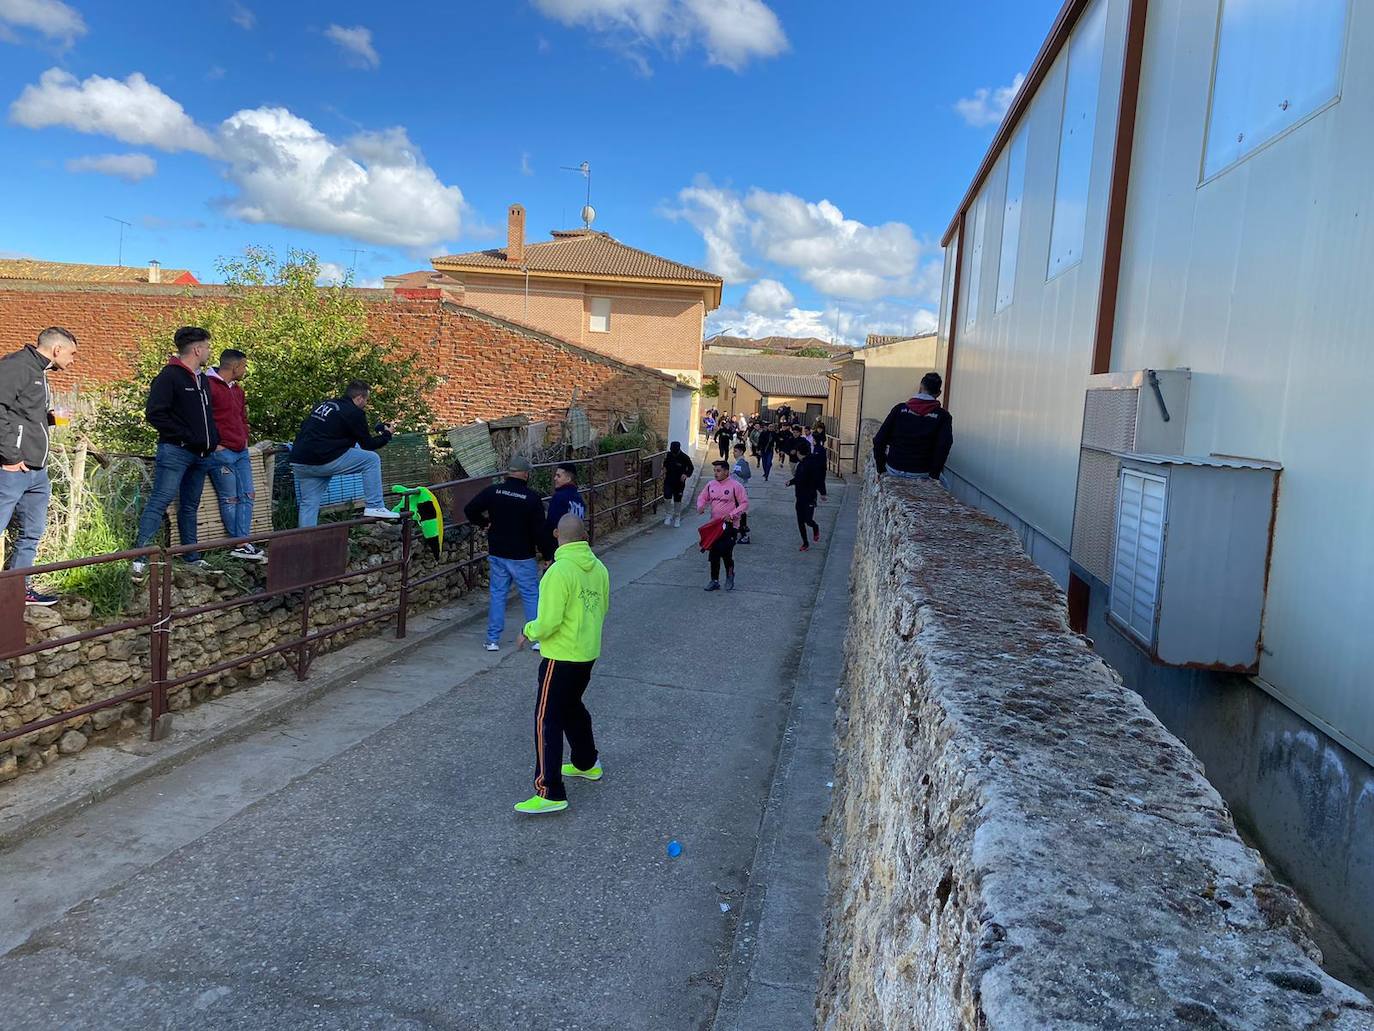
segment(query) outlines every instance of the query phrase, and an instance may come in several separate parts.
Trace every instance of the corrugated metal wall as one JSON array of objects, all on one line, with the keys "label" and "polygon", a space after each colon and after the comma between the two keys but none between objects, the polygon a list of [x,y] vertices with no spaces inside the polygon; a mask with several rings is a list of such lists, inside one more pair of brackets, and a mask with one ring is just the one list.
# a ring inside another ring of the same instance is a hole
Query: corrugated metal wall
[{"label": "corrugated metal wall", "polygon": [[[1062,52],[1031,104],[1022,122],[1028,135],[1014,295],[1010,305],[995,313],[1008,165],[1006,152],[982,188],[987,205],[977,309],[972,327],[968,327],[968,300],[976,204],[966,215],[950,400],[956,432],[950,467],[1068,551],[1071,532],[1085,381],[1090,369],[1097,300],[1100,287],[1105,219],[1125,34],[1126,0],[1097,0],[1106,18],[1082,261],[1047,280],[1069,47]],[[949,335],[946,325],[939,334],[942,345]]]},{"label": "corrugated metal wall", "polygon": [[[1340,100],[1201,184],[1221,0],[1150,0],[1124,240],[1112,370],[1188,366],[1193,372],[1186,452],[1272,459],[1283,463],[1260,675],[1291,706],[1369,758],[1374,755],[1374,423],[1368,410],[1374,395],[1374,231],[1374,4],[1351,3]],[[1128,3],[1124,0],[1097,0],[1108,5],[1083,261],[1046,282],[1068,47],[1060,56],[1024,115],[1029,141],[1014,301],[1002,312],[994,312],[1007,153],[983,186],[987,201],[978,310],[972,328],[965,323],[975,205],[966,213],[951,389],[956,438],[950,468],[1066,548],[1071,525],[1085,377],[1089,373]],[[943,362],[950,330],[949,305],[943,304],[940,341]]]},{"label": "corrugated metal wall", "polygon": [[1374,419],[1369,411],[1374,394],[1374,173],[1374,5],[1351,5],[1341,100],[1212,179],[1199,186],[1218,23],[1218,0],[1151,0],[1126,225],[1113,369],[1189,365],[1193,373],[1186,451],[1274,459],[1283,463],[1260,674],[1294,707],[1369,755],[1374,754]]}]

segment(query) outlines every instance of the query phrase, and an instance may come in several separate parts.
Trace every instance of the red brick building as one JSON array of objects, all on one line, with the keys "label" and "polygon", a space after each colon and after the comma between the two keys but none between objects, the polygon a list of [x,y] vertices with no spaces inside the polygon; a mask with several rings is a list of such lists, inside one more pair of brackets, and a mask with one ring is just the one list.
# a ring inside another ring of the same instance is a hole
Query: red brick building
[{"label": "red brick building", "polygon": [[[441,424],[450,426],[515,414],[558,420],[573,399],[599,424],[608,416],[641,414],[659,434],[666,434],[675,379],[661,372],[602,354],[544,332],[452,302],[435,289],[357,290],[366,302],[369,330],[378,337],[394,337],[435,370],[442,380],[431,400]],[[100,388],[129,374],[138,344],[149,326],[175,324],[179,313],[213,300],[232,303],[226,287],[200,286],[174,291],[148,284],[98,284],[0,280],[0,353],[32,343],[38,331],[49,325],[62,325],[76,334],[81,346],[80,360],[72,371],[51,377],[55,390]]]}]

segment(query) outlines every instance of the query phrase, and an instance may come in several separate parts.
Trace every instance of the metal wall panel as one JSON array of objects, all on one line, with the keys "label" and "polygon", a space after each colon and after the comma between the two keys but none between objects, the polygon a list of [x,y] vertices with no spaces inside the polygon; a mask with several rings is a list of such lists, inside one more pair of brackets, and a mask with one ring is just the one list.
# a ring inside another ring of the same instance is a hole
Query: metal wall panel
[{"label": "metal wall panel", "polygon": [[[1127,8],[1126,0],[1096,0],[1105,6],[1106,26],[1086,218],[1084,260],[1046,283],[1068,50],[1063,51],[1023,116],[1028,135],[1015,288],[1011,304],[995,313],[995,290],[980,290],[980,307],[971,329],[966,329],[965,295],[959,298],[950,398],[956,437],[949,464],[960,476],[994,496],[1067,552],[1072,526],[1085,381],[1090,372],[1096,312],[1102,270],[1105,221],[1123,58]],[[988,208],[982,275],[995,283],[999,265],[1007,171],[1006,154],[982,187],[992,201]],[[970,248],[964,248],[961,283],[968,284]]]},{"label": "metal wall panel", "polygon": [[1186,366],[1194,370],[1185,450],[1273,459],[1283,464],[1266,607],[1261,675],[1276,695],[1368,758],[1374,755],[1374,612],[1374,421],[1367,412],[1374,393],[1374,293],[1369,282],[1374,263],[1374,117],[1374,4],[1352,3],[1340,101],[1200,186],[1219,0],[1151,0],[1123,252],[1113,369]]}]

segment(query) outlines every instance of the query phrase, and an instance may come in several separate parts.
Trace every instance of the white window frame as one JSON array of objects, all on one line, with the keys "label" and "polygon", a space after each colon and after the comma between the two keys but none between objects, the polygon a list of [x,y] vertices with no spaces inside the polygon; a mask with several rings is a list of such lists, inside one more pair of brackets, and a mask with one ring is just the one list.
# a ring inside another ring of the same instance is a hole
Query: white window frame
[{"label": "white window frame", "polygon": [[[600,333],[609,333],[611,329],[612,298],[607,297],[589,297],[589,332]],[[598,312],[598,307],[604,307],[604,312]],[[601,324],[598,328],[598,320],[601,320]]]},{"label": "white window frame", "polygon": [[[1115,622],[1147,647],[1154,648],[1157,624],[1168,517],[1168,477],[1131,468],[1122,468],[1118,484],[1118,498],[1113,557],[1113,575],[1108,611]],[[1139,568],[1140,545],[1142,540],[1144,500],[1147,484],[1159,485],[1160,507],[1157,538],[1153,542],[1156,549],[1156,559],[1152,574],[1152,590],[1148,600],[1148,614],[1137,600],[1139,584],[1136,574]],[[1140,480],[1141,511],[1130,515],[1134,522],[1134,537],[1128,540],[1123,533],[1123,521],[1127,516],[1128,480]],[[1123,559],[1123,547],[1131,547],[1129,559]],[[1139,624],[1141,618],[1148,615],[1148,625],[1143,629]],[[1122,573],[1129,569],[1129,583]]]},{"label": "white window frame", "polygon": [[980,193],[974,205],[974,222],[971,246],[969,250],[969,268],[968,285],[965,292],[964,331],[972,330],[976,324],[980,295],[981,279],[986,223],[987,191],[985,187]]},{"label": "white window frame", "polygon": [[[1090,197],[1097,136],[1097,116],[1102,97],[1102,71],[1105,58],[1107,9],[1106,0],[1093,0],[1080,19],[1069,42],[1065,59],[1064,89],[1062,98],[1057,160],[1046,274],[1047,282],[1078,266],[1083,259],[1087,238],[1087,210]],[[1070,108],[1070,89],[1074,82],[1075,57],[1080,60],[1088,56],[1093,57],[1096,65],[1095,84],[1092,94],[1092,122],[1087,136],[1088,162],[1082,199],[1083,213],[1080,236],[1070,251],[1072,258],[1056,268],[1056,241],[1067,224],[1061,227],[1060,218],[1069,199],[1063,192],[1066,150],[1066,122],[1073,114]],[[1097,35],[1100,44],[1095,52],[1083,50],[1084,40]]]},{"label": "white window frame", "polygon": [[1023,124],[1016,132],[1007,151],[1007,171],[995,307],[995,314],[1004,311],[1014,300],[1021,222],[1024,209],[1024,196],[1028,139],[1028,125]]},{"label": "white window frame", "polygon": [[1221,69],[1223,34],[1228,0],[1221,0],[1218,7],[1207,108],[1199,166],[1199,188],[1213,181],[1267,149],[1338,103],[1342,98],[1349,48],[1352,7],[1350,0],[1346,0],[1340,5],[1344,10],[1341,48],[1337,64],[1332,95],[1324,101],[1315,105],[1310,111],[1243,150],[1233,159],[1208,171],[1208,156],[1211,145],[1218,77]]}]

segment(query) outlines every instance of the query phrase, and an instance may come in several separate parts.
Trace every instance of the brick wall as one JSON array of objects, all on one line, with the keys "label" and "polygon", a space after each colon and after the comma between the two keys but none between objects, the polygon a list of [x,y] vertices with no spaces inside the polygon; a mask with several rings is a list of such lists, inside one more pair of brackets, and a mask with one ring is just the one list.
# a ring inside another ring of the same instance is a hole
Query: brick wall
[{"label": "brick wall", "polygon": [[[551,335],[444,300],[437,291],[359,290],[367,303],[369,327],[374,335],[396,337],[443,379],[431,400],[441,423],[450,425],[520,413],[543,416],[568,406],[576,389],[579,405],[594,412],[643,413],[657,432],[666,433],[672,380],[650,369],[618,360]],[[128,375],[139,338],[153,325],[177,322],[182,312],[210,301],[230,303],[224,287],[200,287],[188,291],[141,287],[109,287],[57,284],[21,284],[0,282],[0,353],[7,353],[33,341],[40,328],[60,324],[77,335],[82,349],[75,369],[51,379],[56,390],[97,388]]]}]

